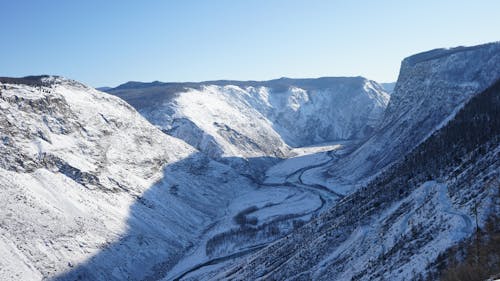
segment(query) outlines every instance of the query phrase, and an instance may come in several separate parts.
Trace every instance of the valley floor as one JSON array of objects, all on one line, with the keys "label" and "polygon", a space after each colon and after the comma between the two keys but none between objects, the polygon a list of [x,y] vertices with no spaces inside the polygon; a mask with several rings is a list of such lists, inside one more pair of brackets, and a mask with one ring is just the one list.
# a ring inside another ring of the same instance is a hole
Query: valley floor
[{"label": "valley floor", "polygon": [[164,280],[204,279],[210,277],[212,272],[217,272],[222,268],[262,248],[276,240],[290,233],[296,228],[309,221],[345,195],[346,188],[338,190],[332,185],[327,186],[325,173],[337,156],[349,146],[352,142],[344,141],[292,149],[290,158],[284,160],[271,167],[266,171],[265,178],[262,182],[256,182],[258,188],[242,194],[235,199],[228,207],[224,216],[204,230],[201,238],[194,243],[199,246],[193,248],[169,271]]}]

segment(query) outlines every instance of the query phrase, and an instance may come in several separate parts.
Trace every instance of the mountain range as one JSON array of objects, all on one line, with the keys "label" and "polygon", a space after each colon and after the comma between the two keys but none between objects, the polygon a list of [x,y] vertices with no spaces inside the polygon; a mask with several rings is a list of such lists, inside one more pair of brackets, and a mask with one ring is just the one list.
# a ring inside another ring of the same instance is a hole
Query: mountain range
[{"label": "mountain range", "polygon": [[0,77],[0,280],[437,280],[474,272],[481,281],[500,273],[498,243],[500,228],[500,42],[476,46],[433,50],[404,58],[396,85],[381,84],[363,77],[325,77],[314,79],[279,79],[267,81],[215,81],[176,83],[150,82],[129,82],[117,87],[94,89],[71,79],[48,75],[19,78]]}]

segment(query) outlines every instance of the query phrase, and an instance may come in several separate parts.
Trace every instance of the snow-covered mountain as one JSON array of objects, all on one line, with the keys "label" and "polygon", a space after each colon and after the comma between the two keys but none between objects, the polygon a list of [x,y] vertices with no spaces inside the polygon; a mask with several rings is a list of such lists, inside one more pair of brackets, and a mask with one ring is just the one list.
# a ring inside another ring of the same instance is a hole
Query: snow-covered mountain
[{"label": "snow-covered mountain", "polygon": [[397,84],[391,98],[384,116],[375,133],[354,152],[337,163],[330,171],[333,177],[353,183],[364,177],[371,176],[410,151],[427,137],[435,130],[442,126],[461,108],[466,101],[492,84],[500,77],[500,42],[471,47],[461,47],[450,49],[438,49],[411,56],[403,60]]},{"label": "snow-covered mountain", "polygon": [[20,79],[1,78],[0,90],[0,280],[39,280],[57,276],[63,280],[73,280],[77,277],[87,280],[120,280],[128,278],[138,280],[157,272],[158,268],[168,268],[174,264],[182,251],[190,247],[210,224],[224,213],[224,207],[238,194],[251,189],[252,183],[226,166],[211,160],[183,141],[166,135],[148,122],[129,105],[117,97],[99,92],[74,81],[58,77],[45,76]]},{"label": "snow-covered mountain", "polygon": [[[500,95],[499,43],[464,49],[435,51],[406,59],[403,63],[394,99],[381,126],[392,136],[393,143],[385,140],[387,157],[395,157],[402,151],[391,151],[402,146],[413,150],[395,162],[362,188],[345,197],[327,212],[286,237],[252,255],[213,271],[199,275],[198,279],[231,280],[422,280],[439,278],[439,269],[451,265],[446,256],[449,249],[468,239],[478,241],[472,235],[498,234],[500,217]],[[500,270],[496,264],[500,255],[497,249],[490,258],[482,257],[484,263],[469,265],[468,273],[486,278]],[[381,147],[374,146],[372,138],[369,142],[375,156]],[[451,259],[464,260],[464,251],[457,257],[452,254]],[[405,130],[401,124],[408,126],[412,130]],[[347,163],[343,160],[332,164]],[[409,142],[408,136],[416,138]],[[426,133],[419,128],[427,128]]]},{"label": "snow-covered mountain", "polygon": [[248,158],[265,156],[282,158],[287,155],[291,147],[296,147],[331,141],[363,138],[369,135],[381,117],[390,97],[376,82],[360,77],[336,77],[338,78],[294,79],[283,78],[264,82],[216,81],[197,83],[145,83],[131,82],[107,91],[126,100],[150,121],[169,134],[180,138],[214,158],[229,157],[239,157]]},{"label": "snow-covered mountain", "polygon": [[452,247],[474,239],[477,224],[482,231],[500,220],[500,42],[475,47],[434,50],[406,58],[402,63],[400,75],[391,99],[378,83],[359,77],[300,79],[283,78],[269,81],[215,81],[196,83],[129,82],[103,93],[75,81],[55,76],[0,78],[0,268],[0,280],[392,280],[438,278],[442,266],[451,264],[446,254],[461,258],[468,253],[464,250],[455,252]]},{"label": "snow-covered mountain", "polygon": [[297,149],[290,152],[294,155],[321,152],[316,156],[299,156],[267,173],[269,181],[259,182],[227,165],[213,160],[183,141],[166,134],[151,124],[123,100],[95,90],[75,81],[53,76],[39,76],[22,78],[0,78],[0,129],[1,134],[0,153],[0,251],[0,280],[39,280],[43,279],[66,280],[107,280],[172,278],[183,275],[206,263],[248,254],[290,233],[339,200],[342,196],[318,186],[301,183],[300,174],[318,166],[317,160],[328,164],[336,156],[323,151],[327,149],[343,150],[343,144]]}]

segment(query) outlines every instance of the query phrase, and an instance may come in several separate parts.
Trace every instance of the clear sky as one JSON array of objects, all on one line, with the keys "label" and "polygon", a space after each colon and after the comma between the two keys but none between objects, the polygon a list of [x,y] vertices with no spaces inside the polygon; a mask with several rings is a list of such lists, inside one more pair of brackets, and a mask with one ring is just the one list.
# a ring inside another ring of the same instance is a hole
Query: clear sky
[{"label": "clear sky", "polygon": [[115,86],[127,81],[196,81],[222,79],[264,80],[282,77],[363,76],[381,82],[396,81],[402,58],[415,53],[439,47],[449,47],[461,45],[473,45],[500,40],[500,0],[421,0],[417,1],[331,0],[169,0],[115,0],[0,0],[0,76],[22,76],[36,74],[57,74],[78,80],[93,86]]}]

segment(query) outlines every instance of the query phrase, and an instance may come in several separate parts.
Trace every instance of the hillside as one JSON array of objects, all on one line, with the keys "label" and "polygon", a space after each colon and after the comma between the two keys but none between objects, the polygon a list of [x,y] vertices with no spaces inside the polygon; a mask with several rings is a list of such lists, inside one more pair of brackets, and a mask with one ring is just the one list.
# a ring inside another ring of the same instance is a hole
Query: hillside
[{"label": "hillside", "polygon": [[480,228],[485,228],[488,218],[497,216],[500,205],[500,162],[500,82],[496,82],[493,86],[475,96],[446,124],[406,156],[397,162],[367,185],[342,200],[328,212],[288,236],[233,266],[222,270],[214,279],[251,280],[400,280],[404,278],[411,280],[422,280],[433,267],[440,254],[474,234],[476,219]]},{"label": "hillside", "polygon": [[218,159],[225,157],[242,157],[247,158],[261,156],[284,158],[292,147],[297,147],[332,141],[364,138],[369,135],[380,118],[387,104],[389,97],[377,83],[361,77],[330,77],[314,79],[292,79],[284,78],[268,81],[212,81],[197,83],[163,83],[159,82],[147,83],[130,82],[107,91],[126,100],[150,121],[168,134],[181,138],[211,157]]},{"label": "hillside", "polygon": [[[226,166],[211,161],[183,141],[166,135],[150,124],[130,106],[118,98],[95,90],[75,81],[53,76],[44,76],[22,79],[0,79],[0,196],[0,280],[37,280],[54,277],[81,265],[73,275],[95,280],[123,279],[125,275],[138,280],[152,273],[152,268],[159,262],[166,267],[176,261],[178,255],[192,244],[198,235],[222,213],[222,208],[239,192],[252,189],[253,184]],[[140,269],[135,264],[143,263]]]}]

